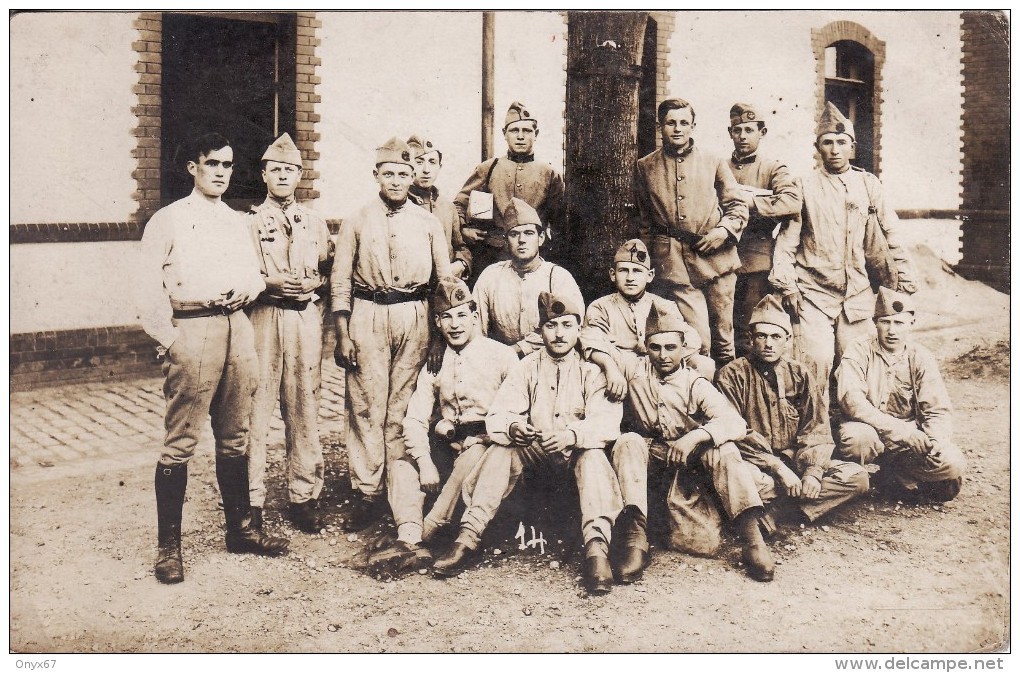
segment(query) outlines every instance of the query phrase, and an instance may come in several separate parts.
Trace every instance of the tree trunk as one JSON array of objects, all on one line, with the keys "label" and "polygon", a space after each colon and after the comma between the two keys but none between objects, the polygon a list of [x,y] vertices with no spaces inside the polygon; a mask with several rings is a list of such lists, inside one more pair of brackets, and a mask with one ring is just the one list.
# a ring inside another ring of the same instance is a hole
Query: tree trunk
[{"label": "tree trunk", "polygon": [[588,12],[568,11],[568,51],[566,109],[566,166],[565,173],[569,250],[565,250],[561,260],[575,276],[588,303],[611,290],[608,272],[615,249],[627,239],[634,237],[632,181],[637,156],[638,94],[647,12]]}]

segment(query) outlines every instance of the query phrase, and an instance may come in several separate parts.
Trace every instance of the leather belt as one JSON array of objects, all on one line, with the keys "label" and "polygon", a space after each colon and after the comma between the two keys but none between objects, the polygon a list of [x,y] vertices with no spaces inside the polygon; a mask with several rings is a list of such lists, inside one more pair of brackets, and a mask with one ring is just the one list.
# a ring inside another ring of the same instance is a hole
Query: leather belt
[{"label": "leather belt", "polygon": [[309,299],[303,300],[299,300],[277,297],[269,295],[264,295],[259,297],[258,302],[259,304],[271,306],[287,310],[302,311],[311,303]]},{"label": "leather belt", "polygon": [[365,300],[384,305],[390,305],[399,303],[426,300],[429,295],[429,289],[427,285],[421,285],[416,288],[409,290],[392,288],[386,289],[377,289],[373,290],[366,288],[355,286],[353,290],[353,297],[360,299]]},{"label": "leather belt", "polygon": [[183,319],[215,316],[224,315],[229,315],[235,311],[219,305],[213,305],[209,302],[197,301],[183,301],[171,300],[171,304],[174,318]]}]

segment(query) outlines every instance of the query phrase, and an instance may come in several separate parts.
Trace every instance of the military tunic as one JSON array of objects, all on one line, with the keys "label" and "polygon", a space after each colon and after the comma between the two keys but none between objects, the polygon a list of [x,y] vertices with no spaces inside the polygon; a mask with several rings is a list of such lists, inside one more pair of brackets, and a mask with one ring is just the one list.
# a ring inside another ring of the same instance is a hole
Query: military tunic
[{"label": "military tunic", "polygon": [[465,266],[464,277],[469,276],[472,268],[472,258],[471,253],[462,236],[460,215],[451,201],[440,198],[438,189],[433,187],[428,190],[423,190],[413,185],[410,189],[408,198],[421,207],[434,215],[440,222],[446,235],[447,245],[451,263],[460,260]]},{"label": "military tunic", "polygon": [[[267,289],[250,309],[259,361],[260,384],[255,397],[248,451],[249,465],[250,501],[255,508],[264,506],[267,439],[273,414],[278,400],[284,422],[289,498],[291,503],[301,503],[318,497],[323,484],[324,464],[318,430],[319,395],[321,378],[323,303],[314,290],[292,300],[286,300]],[[319,287],[326,281],[319,270],[332,256],[329,230],[325,220],[302,204],[291,202],[284,206],[269,197],[260,205],[251,209],[250,226],[264,277],[283,274],[311,280]]]},{"label": "military tunic", "polygon": [[717,383],[719,389],[747,422],[750,429],[748,436],[737,442],[744,460],[778,479],[780,470],[787,466],[800,477],[814,477],[822,486],[817,499],[799,501],[797,505],[808,519],[812,520],[866,492],[870,486],[867,473],[860,465],[831,459],[834,448],[826,410],[821,404],[821,397],[817,388],[811,384],[809,371],[799,363],[783,358],[773,366],[748,358],[738,358],[720,371]]},{"label": "military tunic", "polygon": [[519,272],[510,261],[499,262],[484,270],[474,288],[473,293],[478,307],[482,332],[493,339],[518,348],[522,356],[544,348],[540,334],[536,331],[539,327],[538,296],[543,291],[574,297],[579,305],[584,305],[580,289],[569,271],[550,262],[539,259],[535,267],[531,271]]},{"label": "military tunic", "polygon": [[[839,403],[847,422],[841,423],[839,453],[846,458],[863,464],[877,461],[894,473],[898,481],[908,489],[917,487],[918,483],[941,483],[938,487],[949,500],[959,492],[967,460],[952,438],[952,407],[937,362],[931,352],[919,344],[908,343],[902,353],[894,355],[885,351],[874,337],[857,341],[846,350],[836,374]],[[922,430],[939,450],[939,456],[918,456],[904,444],[905,437],[916,428]]]},{"label": "military tunic", "polygon": [[703,152],[692,143],[678,154],[661,148],[638,160],[635,178],[635,197],[640,217],[641,236],[650,251],[656,273],[653,290],[676,301],[687,322],[697,330],[703,342],[703,353],[712,353],[717,362],[733,360],[733,300],[736,275],[741,262],[731,240],[709,255],[698,254],[692,245],[695,240],[718,226],[724,228],[735,242],[740,240],[748,218],[748,207],[739,199],[738,186],[726,161]]},{"label": "military tunic", "polygon": [[449,258],[445,236],[440,223],[434,216],[409,201],[392,211],[379,197],[344,220],[337,237],[336,256],[331,277],[332,305],[334,312],[349,312],[349,334],[357,350],[357,368],[347,371],[347,404],[350,423],[347,442],[352,486],[368,497],[381,493],[385,467],[405,454],[401,423],[418,373],[425,361],[430,335],[428,304],[424,299],[386,304],[355,296],[355,292],[401,290],[410,293],[429,283],[432,276],[445,277],[449,275]]},{"label": "military tunic", "polygon": [[189,462],[207,419],[211,416],[217,454],[225,456],[243,456],[247,447],[253,396],[258,383],[257,359],[251,322],[243,311],[199,317],[173,318],[174,307],[208,306],[233,291],[256,296],[265,286],[244,216],[221,201],[212,202],[195,189],[190,195],[157,211],[146,225],[141,242],[142,274],[139,285],[142,325],[146,332],[168,350],[163,365],[166,406],[164,450],[159,462],[166,464]]}]

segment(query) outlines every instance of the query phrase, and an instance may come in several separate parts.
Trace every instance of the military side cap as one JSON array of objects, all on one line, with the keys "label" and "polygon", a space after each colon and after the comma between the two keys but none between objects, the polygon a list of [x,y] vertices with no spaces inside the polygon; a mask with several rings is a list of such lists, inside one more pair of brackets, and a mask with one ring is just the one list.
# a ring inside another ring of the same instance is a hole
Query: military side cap
[{"label": "military side cap", "polygon": [[413,167],[411,151],[409,145],[396,137],[392,137],[383,145],[377,148],[376,161],[376,166],[385,163],[401,163]]},{"label": "military side cap", "polygon": [[541,229],[543,225],[536,210],[526,202],[513,196],[510,203],[506,208],[502,214],[503,215],[501,223],[504,231],[509,232],[515,227],[532,224]]},{"label": "military side cap", "polygon": [[880,318],[906,312],[915,313],[915,309],[913,301],[909,295],[883,287],[879,287],[874,316],[876,318]]},{"label": "military side cap", "polygon": [[459,279],[450,277],[444,277],[439,280],[433,296],[432,308],[434,313],[438,315],[468,302],[472,301],[472,295],[465,282]]},{"label": "military side cap", "polygon": [[538,301],[538,307],[540,319],[540,324],[568,315],[573,315],[577,317],[578,321],[581,321],[584,314],[584,305],[578,304],[575,298],[546,291],[542,291],[539,296]]},{"label": "military side cap", "polygon": [[754,325],[760,323],[766,323],[774,325],[783,329],[788,334],[792,334],[792,328],[791,319],[778,300],[771,294],[766,294],[758,304],[754,307],[748,325]]},{"label": "military side cap", "polygon": [[408,138],[407,143],[411,150],[412,159],[416,159],[424,155],[434,151],[439,152],[438,148],[434,146],[434,142],[417,134]]},{"label": "military side cap", "polygon": [[827,102],[824,110],[818,122],[816,133],[816,138],[828,133],[847,134],[852,140],[856,140],[853,125],[839,110],[832,102]]},{"label": "military side cap", "polygon": [[613,261],[614,265],[620,262],[628,262],[638,264],[648,269],[651,269],[651,260],[646,246],[640,239],[631,239],[622,244],[615,253]]},{"label": "military side cap", "polygon": [[650,310],[645,326],[645,340],[660,333],[675,332],[679,333],[684,347],[680,357],[685,357],[701,350],[701,340],[695,329],[685,321],[679,311],[661,314],[654,303]]},{"label": "military side cap", "polygon": [[275,161],[295,165],[301,168],[302,164],[302,158],[299,150],[294,143],[288,133],[284,133],[269,146],[262,157],[262,161]]},{"label": "military side cap", "polygon": [[731,108],[729,114],[731,127],[740,124],[760,121],[764,121],[758,113],[756,109],[753,105],[746,103],[735,103]]},{"label": "military side cap", "polygon": [[523,103],[514,101],[510,106],[506,114],[503,131],[511,124],[521,121],[533,121],[537,125],[538,121],[530,113]]}]

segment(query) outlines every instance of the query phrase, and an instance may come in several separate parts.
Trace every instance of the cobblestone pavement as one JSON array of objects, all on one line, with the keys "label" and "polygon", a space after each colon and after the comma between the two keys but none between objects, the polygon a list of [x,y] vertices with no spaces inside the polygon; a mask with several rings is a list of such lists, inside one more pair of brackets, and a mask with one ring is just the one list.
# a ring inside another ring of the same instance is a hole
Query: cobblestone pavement
[{"label": "cobblestone pavement", "polygon": [[[10,466],[12,475],[56,467],[86,466],[91,462],[102,458],[155,460],[163,441],[163,417],[165,405],[161,377],[104,383],[81,383],[10,394]],[[335,365],[331,358],[323,361],[320,413],[320,430],[323,434],[344,432],[344,372]],[[278,408],[270,430],[270,449],[283,447],[283,422]],[[211,430],[206,427],[198,451],[212,451],[213,441]]]}]

